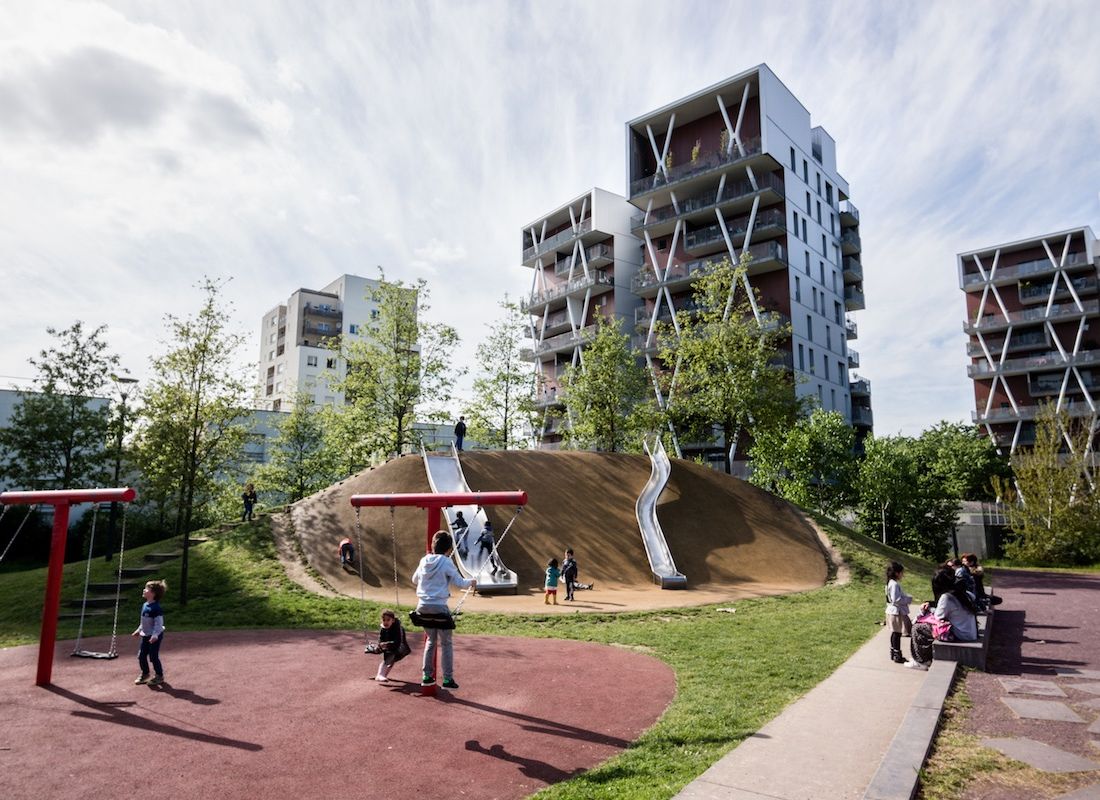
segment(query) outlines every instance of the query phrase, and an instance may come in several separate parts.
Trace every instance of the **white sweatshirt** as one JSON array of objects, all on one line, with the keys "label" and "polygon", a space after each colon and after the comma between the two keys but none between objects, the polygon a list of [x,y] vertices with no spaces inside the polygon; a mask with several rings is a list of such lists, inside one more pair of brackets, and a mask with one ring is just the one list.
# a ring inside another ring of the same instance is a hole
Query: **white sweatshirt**
[{"label": "white sweatshirt", "polygon": [[422,604],[446,606],[450,595],[449,588],[452,584],[458,588],[467,588],[473,581],[462,577],[449,556],[437,554],[424,555],[412,576],[412,580],[416,587],[416,594]]}]

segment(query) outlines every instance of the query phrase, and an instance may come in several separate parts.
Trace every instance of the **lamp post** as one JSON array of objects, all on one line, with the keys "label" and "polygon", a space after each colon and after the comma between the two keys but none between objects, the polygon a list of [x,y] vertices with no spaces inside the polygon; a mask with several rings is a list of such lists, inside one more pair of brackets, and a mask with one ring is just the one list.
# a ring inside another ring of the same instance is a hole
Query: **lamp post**
[{"label": "lamp post", "polygon": [[[111,373],[111,380],[115,383],[120,395],[120,406],[116,444],[113,487],[119,486],[123,446],[123,438],[125,427],[126,402],[129,391],[129,386],[137,383],[137,379]],[[112,500],[107,529],[105,561],[110,562],[113,556],[118,508],[118,502]]]}]

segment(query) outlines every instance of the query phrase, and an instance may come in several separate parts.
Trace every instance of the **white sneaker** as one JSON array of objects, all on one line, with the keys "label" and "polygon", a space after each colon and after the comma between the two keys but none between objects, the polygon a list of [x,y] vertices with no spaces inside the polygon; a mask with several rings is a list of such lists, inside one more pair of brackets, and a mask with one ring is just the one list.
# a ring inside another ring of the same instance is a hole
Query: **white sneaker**
[{"label": "white sneaker", "polygon": [[906,668],[919,670],[926,671],[929,669],[929,666],[913,660],[908,660],[905,665]]},{"label": "white sneaker", "polygon": [[380,682],[384,682],[388,680],[387,676],[380,675],[376,675],[374,679],[376,681]]}]

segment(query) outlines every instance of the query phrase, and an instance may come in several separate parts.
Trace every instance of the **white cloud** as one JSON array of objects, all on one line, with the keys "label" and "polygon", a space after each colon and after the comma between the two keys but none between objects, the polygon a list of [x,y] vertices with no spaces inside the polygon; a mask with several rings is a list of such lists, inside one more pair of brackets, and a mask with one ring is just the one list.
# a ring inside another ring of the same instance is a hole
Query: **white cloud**
[{"label": "white cloud", "polygon": [[300,286],[321,287],[342,272],[430,280],[434,316],[457,326],[464,341],[460,358],[468,362],[505,292],[518,299],[530,288],[531,273],[519,266],[520,226],[593,186],[624,191],[624,122],[760,62],[767,62],[838,142],[840,168],[861,211],[867,309],[858,315],[861,370],[873,383],[876,428],[914,433],[942,418],[968,419],[971,406],[955,252],[1096,220],[1100,103],[1094,77],[1100,73],[1091,6],[1084,2],[891,5],[863,2],[773,10],[741,3],[567,2],[280,4],[149,3],[10,4],[0,7],[0,256],[8,299],[0,323],[0,374],[26,374],[26,359],[45,344],[45,326],[105,322],[125,364],[140,375],[157,344],[164,312],[186,313],[199,302],[192,285],[201,274],[233,278],[225,290],[243,330],[254,331],[262,313]]}]

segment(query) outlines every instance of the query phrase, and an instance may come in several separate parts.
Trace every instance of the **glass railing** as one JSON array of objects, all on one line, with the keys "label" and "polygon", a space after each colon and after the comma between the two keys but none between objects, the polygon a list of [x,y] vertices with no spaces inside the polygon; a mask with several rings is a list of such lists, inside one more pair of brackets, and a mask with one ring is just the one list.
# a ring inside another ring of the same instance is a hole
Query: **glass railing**
[{"label": "glass railing", "polygon": [[861,250],[861,240],[859,234],[852,229],[845,230],[840,237],[841,244],[853,247],[857,250]]},{"label": "glass railing", "polygon": [[853,340],[858,338],[858,327],[856,322],[850,319],[846,319],[844,325],[847,338]]},{"label": "glass railing", "polygon": [[[1038,405],[1019,405],[1015,411],[1011,407],[994,409],[987,413],[983,411],[972,411],[972,422],[988,422],[1026,420],[1034,419],[1042,407]],[[1086,402],[1075,402],[1071,400],[1062,404],[1062,408],[1072,417],[1091,416],[1094,412]]]},{"label": "glass railing", "polygon": [[848,200],[844,200],[840,204],[839,208],[840,214],[848,216],[854,219],[858,225],[859,221],[859,211],[857,207]]},{"label": "glass railing", "polygon": [[333,318],[342,318],[342,311],[330,307],[326,308],[306,303],[303,310],[305,314]]},{"label": "glass railing", "polygon": [[[1004,267],[999,266],[993,274],[993,281],[1010,280],[1024,276],[1038,273],[1051,272],[1061,268],[1088,264],[1087,253],[1078,251],[1069,253],[1064,264],[1057,265],[1048,258],[1043,258]],[[963,287],[988,282],[988,278],[983,277],[980,273],[966,273],[963,277]],[[973,259],[968,259],[964,262],[969,266],[974,265]]]},{"label": "glass railing", "polygon": [[580,222],[575,229],[571,227],[557,233],[545,240],[523,250],[522,260],[527,261],[535,257],[590,231],[592,227],[591,217]]},{"label": "glass railing", "polygon": [[636,231],[643,228],[673,219],[686,214],[714,208],[730,202],[752,196],[758,192],[771,190],[779,194],[783,194],[783,184],[781,179],[773,173],[767,173],[760,176],[755,187],[747,180],[743,179],[727,182],[723,188],[721,199],[716,199],[716,189],[678,201],[679,211],[673,204],[650,210],[649,214],[634,215],[631,222],[632,230]]},{"label": "glass railing", "polygon": [[846,302],[857,304],[862,308],[864,306],[865,300],[864,293],[855,286],[850,285],[844,287],[844,298]]},{"label": "glass railing", "polygon": [[[699,259],[672,265],[665,277],[659,277],[647,266],[632,279],[632,291],[637,292],[646,288],[688,280],[711,269],[721,263],[728,261],[729,257],[724,255],[705,259]],[[773,260],[786,261],[785,250],[780,242],[765,242],[750,246],[748,250],[754,263]]]},{"label": "glass railing", "polygon": [[612,276],[602,273],[593,273],[591,277],[582,276],[566,283],[551,287],[533,294],[526,300],[521,303],[521,309],[526,312],[532,307],[545,303],[560,297],[598,285],[612,286],[614,282]]},{"label": "glass railing", "polygon": [[[685,250],[690,250],[710,245],[716,242],[724,242],[725,238],[720,225],[716,224],[686,233],[684,245]],[[766,228],[774,228],[785,229],[785,217],[783,213],[773,209],[757,215],[754,224],[754,230],[762,230]],[[745,234],[748,230],[749,216],[743,216],[727,222],[726,227],[731,239]]]},{"label": "glass railing", "polygon": [[968,320],[963,323],[964,331],[968,333],[1002,326],[1014,323],[1071,317],[1093,314],[1100,312],[1100,301],[1090,300],[1082,303],[1080,308],[1075,304],[1065,304],[1053,306],[1049,313],[1043,307],[1014,312],[1010,312],[1007,317],[1000,313],[988,313],[984,315],[976,322]]},{"label": "glass railing", "polygon": [[853,380],[849,384],[850,392],[853,394],[871,394],[871,384],[869,380],[858,376],[853,376]]},{"label": "glass railing", "polygon": [[[1053,281],[1039,284],[1020,285],[1018,292],[1021,300],[1028,300],[1036,298],[1049,298]],[[1093,277],[1080,277],[1072,280],[1073,289],[1079,293],[1091,293],[1097,289],[1097,279]],[[1063,297],[1071,295],[1069,290],[1063,281],[1059,280],[1054,293],[1054,297]]]},{"label": "glass railing", "polygon": [[545,339],[536,345],[536,354],[542,354],[550,351],[582,344],[596,334],[597,325],[590,325],[576,331],[572,331]]},{"label": "glass railing", "polygon": [[1068,353],[1065,359],[1057,350],[1017,359],[1007,359],[1003,363],[991,365],[986,361],[970,365],[967,369],[968,376],[989,375],[1004,372],[1047,368],[1052,369],[1100,363],[1100,351],[1090,350],[1073,355]]},{"label": "glass railing", "polygon": [[856,368],[860,367],[860,357],[858,351],[848,348],[848,364],[849,368]]},{"label": "glass railing", "polygon": [[[1014,336],[1008,347],[1008,352],[1033,349],[1041,347],[1049,347],[1050,343],[1045,336],[1041,335],[1036,337],[1022,338]],[[996,356],[1000,354],[1004,346],[1004,338],[997,340],[987,340],[986,344],[990,353]],[[967,355],[974,357],[982,357],[986,354],[979,342],[972,342],[967,345]]]},{"label": "glass railing", "polygon": [[680,165],[675,165],[665,173],[661,170],[631,182],[630,187],[631,197],[660,189],[702,174],[734,164],[761,153],[761,142],[759,138],[742,141],[744,154],[735,146],[732,152],[714,151],[701,155],[696,160]]},{"label": "glass railing", "polygon": [[866,427],[873,427],[873,414],[872,409],[856,406],[851,409],[852,423]]},{"label": "glass railing", "polygon": [[848,275],[855,276],[855,279],[862,280],[863,276],[863,271],[861,262],[853,257],[847,256],[842,258],[842,268],[847,277]]}]

